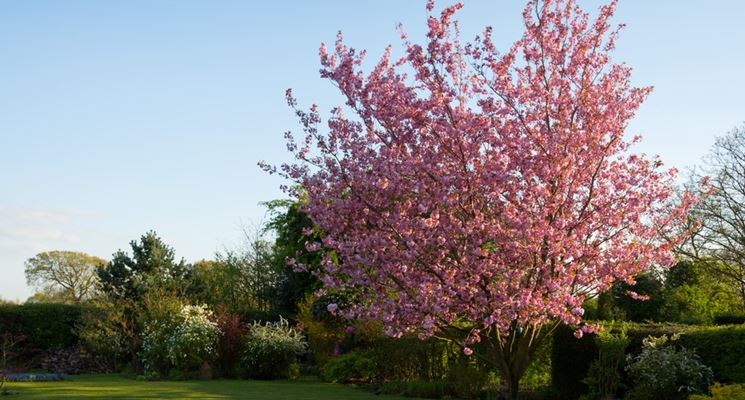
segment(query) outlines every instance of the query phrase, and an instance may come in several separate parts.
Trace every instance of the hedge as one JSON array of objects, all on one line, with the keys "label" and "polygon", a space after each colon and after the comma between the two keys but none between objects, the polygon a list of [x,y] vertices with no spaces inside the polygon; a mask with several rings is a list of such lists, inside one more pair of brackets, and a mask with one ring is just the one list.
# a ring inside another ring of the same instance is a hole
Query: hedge
[{"label": "hedge", "polygon": [[[708,327],[665,324],[627,324],[630,341],[627,353],[636,355],[640,352],[643,339],[649,336],[671,335],[677,333],[681,335],[678,344],[694,351],[700,356],[703,363],[713,369],[716,381],[727,383],[745,383],[745,325],[721,326]],[[591,362],[597,358],[598,351],[593,335],[586,335],[580,339],[575,338],[571,327],[561,326],[554,333],[552,353],[552,388],[558,398],[565,400],[576,399],[587,392],[587,387],[580,381],[584,379]]]},{"label": "hedge", "polygon": [[86,307],[79,305],[74,305],[50,303],[34,303],[30,304],[16,305],[10,304],[0,305],[0,332],[26,336],[26,340],[22,343],[24,348],[40,351],[69,347],[77,343],[78,338],[75,332],[75,326],[79,322]]}]

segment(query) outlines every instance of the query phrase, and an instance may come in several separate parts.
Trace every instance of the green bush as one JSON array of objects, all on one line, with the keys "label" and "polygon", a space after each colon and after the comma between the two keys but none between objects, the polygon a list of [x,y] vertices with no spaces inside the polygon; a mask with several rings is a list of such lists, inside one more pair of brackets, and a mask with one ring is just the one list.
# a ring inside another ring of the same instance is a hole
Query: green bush
[{"label": "green bush", "polygon": [[688,400],[745,400],[745,385],[737,384],[725,385],[717,384],[709,388],[713,396],[699,395],[691,395]]},{"label": "green bush", "polygon": [[307,343],[301,332],[290,326],[287,320],[281,319],[277,322],[268,322],[264,324],[257,322],[252,324],[246,337],[242,354],[240,367],[243,376],[260,379],[270,379],[287,378],[291,376],[291,367],[297,360],[298,356],[304,353],[307,349]]},{"label": "green bush", "polygon": [[[580,340],[573,336],[574,329],[568,326],[560,326],[554,331],[551,352],[551,387],[557,398],[563,400],[567,399],[572,400],[588,393],[589,388],[583,380],[587,375],[591,365],[598,357],[598,347],[595,341],[595,334],[586,334]],[[673,335],[692,329],[686,326],[669,324],[643,324],[627,323],[626,326],[629,343],[626,352],[630,354],[637,354],[641,352],[644,338],[651,336]],[[613,329],[612,325],[606,328]]]},{"label": "green bush", "polygon": [[371,382],[377,375],[377,366],[374,360],[366,354],[358,352],[350,352],[330,360],[325,364],[323,372],[323,378],[330,382],[346,383],[355,382]]},{"label": "green bush", "polygon": [[[679,348],[668,342],[668,336],[662,336],[658,338],[649,337],[645,339],[642,352],[636,358],[629,355],[626,370],[633,383],[632,389],[626,394],[625,399],[630,400],[654,400],[658,399],[675,400],[686,400],[689,394],[701,393],[708,387],[712,380],[713,374],[710,368],[701,363],[700,359],[694,352],[683,347]],[[678,336],[674,336],[671,340],[676,340]]]},{"label": "green bush", "polygon": [[190,373],[196,372],[202,363],[210,360],[214,357],[216,343],[221,333],[215,322],[210,321],[211,313],[205,306],[179,306],[174,302],[177,307],[170,312],[166,312],[146,324],[143,339],[142,359],[149,376],[167,377],[173,366],[179,371],[174,375],[184,379],[189,377]]}]

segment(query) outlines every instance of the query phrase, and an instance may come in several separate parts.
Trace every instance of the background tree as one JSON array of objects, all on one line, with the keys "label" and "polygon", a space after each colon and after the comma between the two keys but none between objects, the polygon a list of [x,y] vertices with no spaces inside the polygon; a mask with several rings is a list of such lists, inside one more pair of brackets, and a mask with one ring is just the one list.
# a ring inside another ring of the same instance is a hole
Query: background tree
[{"label": "background tree", "polygon": [[242,314],[255,311],[266,312],[270,311],[272,294],[277,280],[277,274],[272,263],[273,248],[271,243],[265,236],[262,228],[249,229],[247,227],[244,231],[244,244],[234,249],[226,249],[216,254],[216,260],[202,260],[192,265],[190,271],[190,279],[191,283],[190,296],[198,303],[203,303],[215,306],[222,305],[232,312]]},{"label": "background tree", "polygon": [[121,299],[139,300],[152,287],[168,288],[182,291],[185,277],[188,271],[186,264],[183,260],[176,262],[173,249],[162,241],[155,232],[151,231],[141,237],[140,241],[131,241],[132,256],[120,250],[114,254],[112,260],[98,269],[98,275],[105,293],[112,298]]},{"label": "background tree", "polygon": [[62,251],[42,252],[27,260],[25,264],[25,272],[27,284],[43,294],[46,299],[58,299],[64,302],[80,303],[93,297],[96,292],[98,282],[96,269],[106,264],[105,260],[82,252]]},{"label": "background tree", "polygon": [[[309,251],[326,248],[320,279],[329,290],[347,292],[350,305],[339,310],[346,316],[384,321],[388,334],[396,336],[412,332],[424,337],[443,333],[463,344],[465,354],[472,354],[471,344],[480,341],[486,350],[479,354],[497,365],[509,399],[517,398],[519,383],[537,347],[556,324],[582,325],[583,301],[620,280],[632,283],[637,275],[655,265],[669,266],[675,261],[670,249],[680,241],[664,242],[660,234],[682,219],[694,199],[687,195],[680,205],[672,205],[675,170],[662,170],[660,161],[628,153],[633,142],[624,137],[626,126],[651,89],[631,87],[629,67],[609,61],[617,33],[608,22],[615,9],[615,2],[603,7],[594,21],[571,0],[532,0],[524,10],[525,34],[503,55],[496,50],[488,27],[474,43],[462,46],[451,17],[462,5],[457,4],[428,19],[427,44],[417,45],[405,38],[406,55],[394,61],[389,48],[369,74],[360,69],[365,53],[346,47],[340,34],[333,53],[321,46],[322,77],[332,80],[346,99],[346,107],[334,108],[325,131],[316,105],[303,112],[288,90],[288,101],[301,120],[306,137],[298,142],[288,133],[289,146],[299,163],[283,165],[279,171],[298,185],[287,190],[299,199],[307,195],[305,210],[324,234],[323,240],[305,243]],[[593,327],[580,326],[577,336]],[[263,165],[271,173],[279,169]]]},{"label": "background tree", "polygon": [[[723,137],[717,139],[709,156],[706,161],[706,166],[703,172],[710,177],[711,191],[705,197],[705,201],[701,202],[692,212],[692,219],[702,223],[699,228],[681,248],[682,253],[707,265],[712,271],[737,288],[744,308],[745,306],[745,126],[734,129]],[[693,173],[693,180],[701,179],[701,173]]]},{"label": "background tree", "polygon": [[114,254],[112,260],[97,270],[103,291],[109,304],[104,307],[107,311],[108,321],[115,326],[127,349],[134,369],[139,373],[143,370],[139,356],[142,345],[142,332],[145,322],[154,314],[160,312],[161,305],[179,301],[186,294],[188,287],[188,267],[183,260],[176,262],[174,250],[163,242],[154,231],[150,231],[141,237],[139,241],[131,241],[132,256],[120,250]]},{"label": "background tree", "polygon": [[[299,304],[310,294],[321,287],[319,279],[312,272],[320,266],[321,256],[319,252],[311,252],[305,246],[306,241],[310,239],[318,239],[320,234],[308,215],[302,209],[302,202],[296,202],[285,200],[278,200],[266,203],[269,212],[272,216],[265,229],[274,232],[275,236],[274,249],[272,256],[272,262],[277,273],[277,281],[272,296],[274,309],[280,314],[286,316],[293,316],[297,313]],[[306,266],[305,270],[299,270],[294,266],[287,263],[287,259],[293,259],[295,262]]]}]

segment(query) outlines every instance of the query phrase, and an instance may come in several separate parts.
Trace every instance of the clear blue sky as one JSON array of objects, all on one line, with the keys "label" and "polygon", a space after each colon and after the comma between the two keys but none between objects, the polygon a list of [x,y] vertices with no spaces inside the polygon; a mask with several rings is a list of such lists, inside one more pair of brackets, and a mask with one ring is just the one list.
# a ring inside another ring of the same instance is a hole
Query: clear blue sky
[{"label": "clear blue sky", "polygon": [[[396,23],[402,22],[415,40],[422,39],[425,23],[425,1],[118,1],[47,1],[7,0],[0,2],[0,297],[25,299],[31,293],[23,278],[23,261],[40,251],[56,249],[80,250],[105,258],[149,229],[154,229],[188,261],[212,257],[216,249],[238,242],[241,224],[261,220],[265,210],[257,203],[281,197],[279,177],[267,176],[255,166],[260,158],[277,163],[288,159],[281,133],[297,126],[283,99],[285,88],[292,87],[303,105],[317,101],[325,110],[342,102],[330,84],[318,78],[317,48],[322,41],[332,42],[337,30],[342,30],[351,46],[369,49],[371,62],[388,43],[399,44]],[[614,57],[635,67],[634,83],[657,87],[630,128],[646,138],[638,150],[661,155],[666,164],[684,169],[700,162],[715,138],[745,120],[745,23],[745,2],[734,0],[689,1],[667,0],[621,0],[616,21],[628,23]],[[459,14],[465,39],[470,38],[490,24],[504,49],[520,35],[522,0],[470,0]],[[579,0],[586,8],[596,10],[600,1]]]}]

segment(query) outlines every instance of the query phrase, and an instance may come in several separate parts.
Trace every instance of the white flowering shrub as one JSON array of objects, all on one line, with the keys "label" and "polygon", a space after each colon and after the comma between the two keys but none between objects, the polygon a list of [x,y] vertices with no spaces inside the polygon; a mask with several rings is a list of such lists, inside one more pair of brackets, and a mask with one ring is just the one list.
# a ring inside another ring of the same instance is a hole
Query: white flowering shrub
[{"label": "white flowering shrub", "polygon": [[655,400],[659,399],[672,400],[687,400],[690,394],[703,393],[712,382],[713,378],[713,373],[711,369],[703,364],[695,352],[682,347],[678,347],[671,343],[677,340],[678,336],[674,335],[669,339],[664,335],[658,338],[650,337],[644,339],[642,352],[636,356],[628,355],[626,371],[633,383],[633,387],[623,399],[630,400]]},{"label": "white flowering shrub", "polygon": [[210,320],[212,313],[206,306],[202,305],[193,306],[187,305],[182,307],[177,314],[164,316],[147,324],[145,328],[143,340],[143,360],[146,370],[151,373],[157,373],[164,377],[172,366],[182,371],[189,371],[197,369],[203,362],[208,361],[214,357],[216,344],[220,336],[221,332],[216,323]]},{"label": "white flowering shrub", "polygon": [[297,361],[298,356],[302,355],[307,349],[307,342],[302,332],[290,326],[287,320],[281,318],[278,322],[268,322],[264,324],[255,321],[251,326],[245,340],[241,361],[241,368],[245,376],[260,379],[276,379],[289,377],[291,365]]}]

